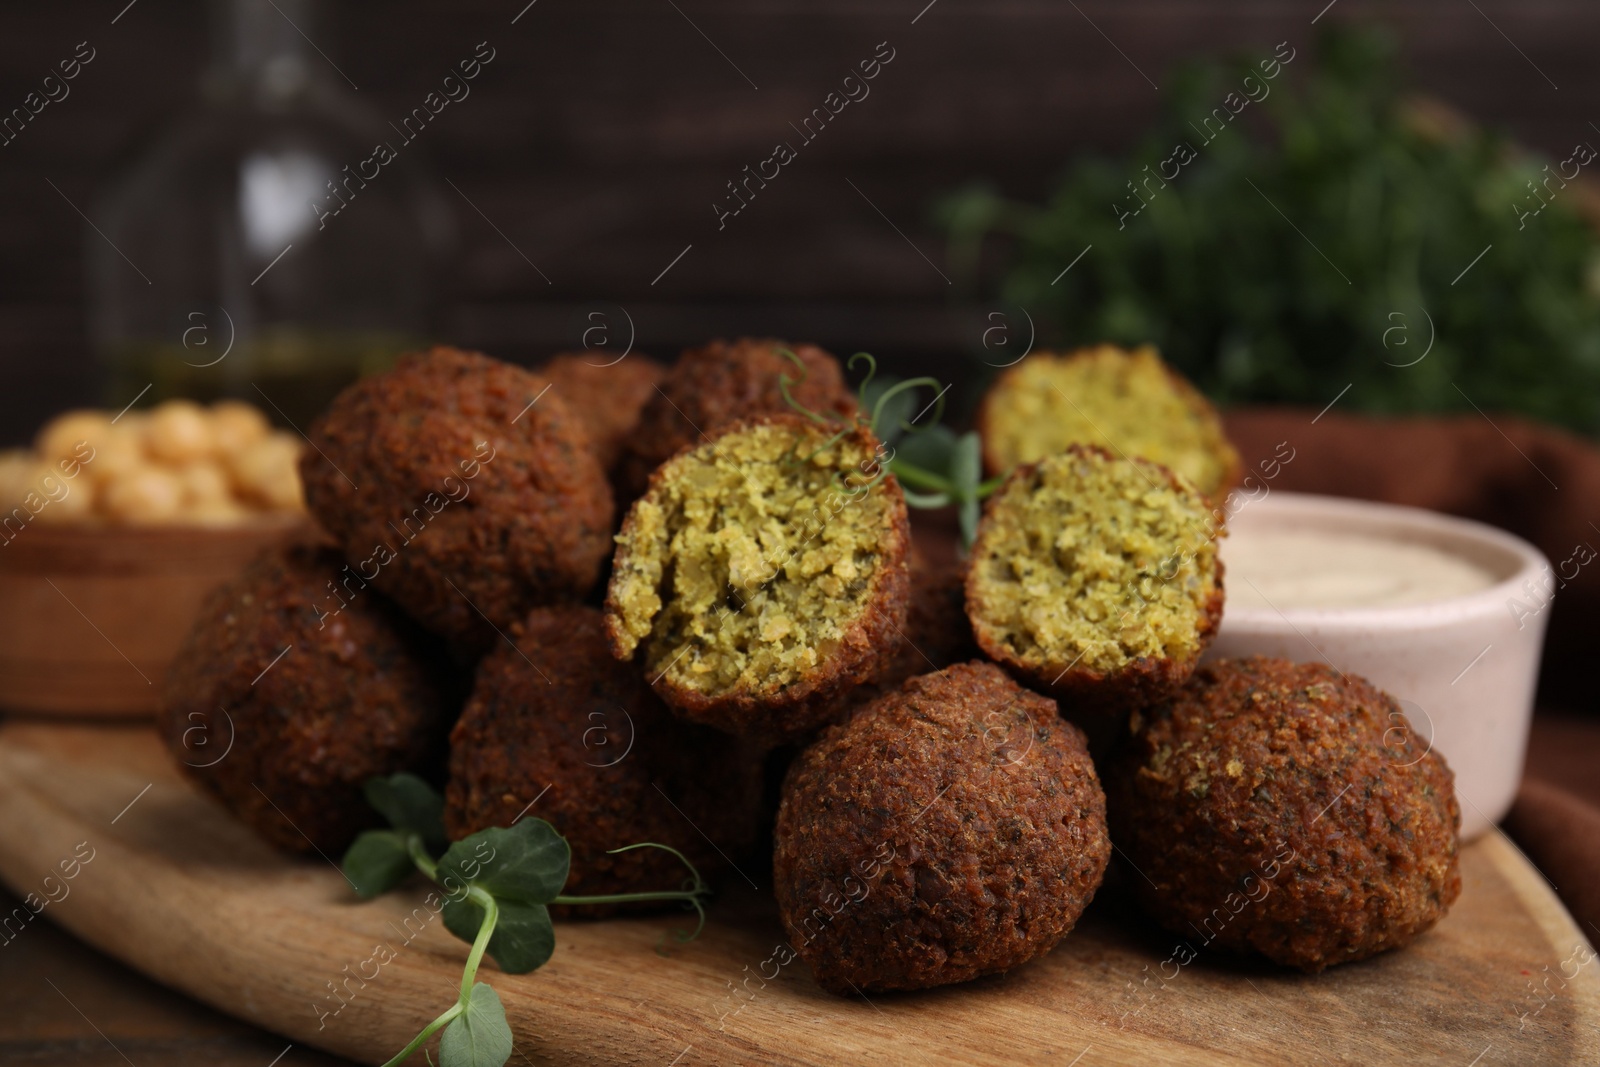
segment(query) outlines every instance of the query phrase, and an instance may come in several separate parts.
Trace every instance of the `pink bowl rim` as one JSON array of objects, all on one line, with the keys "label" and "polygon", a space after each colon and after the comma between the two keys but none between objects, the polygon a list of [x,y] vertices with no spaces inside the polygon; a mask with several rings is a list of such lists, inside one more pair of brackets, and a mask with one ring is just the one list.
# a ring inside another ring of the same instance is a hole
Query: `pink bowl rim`
[{"label": "pink bowl rim", "polygon": [[1400,530],[1417,535],[1407,539],[1453,552],[1456,547],[1477,547],[1477,558],[1498,553],[1511,567],[1506,576],[1492,585],[1468,594],[1412,604],[1367,607],[1287,608],[1224,605],[1224,625],[1232,632],[1280,631],[1284,624],[1310,626],[1322,631],[1431,629],[1505,610],[1508,599],[1528,596],[1522,585],[1549,565],[1548,559],[1530,542],[1496,526],[1416,507],[1324,495],[1275,491],[1258,501],[1248,503],[1228,520],[1236,528],[1241,516],[1254,515],[1245,522],[1293,522],[1304,527],[1308,519],[1332,520],[1336,528],[1322,527],[1320,533],[1350,532],[1391,540]]}]

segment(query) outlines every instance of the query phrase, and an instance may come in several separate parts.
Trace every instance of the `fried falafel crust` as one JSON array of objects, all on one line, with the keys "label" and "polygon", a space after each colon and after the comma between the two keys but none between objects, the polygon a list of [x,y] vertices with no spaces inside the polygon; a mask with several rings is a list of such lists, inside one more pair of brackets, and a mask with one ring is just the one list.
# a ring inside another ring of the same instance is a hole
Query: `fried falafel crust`
[{"label": "fried falafel crust", "polygon": [[648,492],[633,504],[621,528],[606,605],[606,628],[615,657],[630,661],[638,654],[654,689],[679,715],[767,745],[800,739],[848,711],[851,691],[880,677],[899,651],[909,595],[910,529],[903,494],[895,478],[882,468],[878,441],[865,427],[827,427],[791,414],[732,424],[656,469]]},{"label": "fried falafel crust", "polygon": [[[910,678],[979,658],[981,654],[965,611],[965,566],[959,559],[930,564],[913,551],[910,566],[910,591],[903,639],[891,663],[877,682],[872,697],[896,688]],[[865,703],[864,698],[852,702]]]},{"label": "fried falafel crust", "polygon": [[915,678],[830,727],[796,759],[788,774],[777,822],[774,877],[780,912],[791,945],[811,967],[820,985],[835,994],[928,988],[1007,970],[1045,953],[1070,931],[1100,884],[1110,853],[1104,798],[1080,730],[1058,717],[1054,702],[1019,686],[994,665],[976,661]]},{"label": "fried falafel crust", "polygon": [[235,579],[210,594],[167,675],[161,733],[185,773],[272,844],[286,850],[338,854],[360,830],[382,823],[362,794],[367,779],[403,771],[431,773],[439,762],[456,707],[443,649],[377,591],[343,586],[348,602],[330,591],[346,579],[344,558],[332,547],[298,542],[264,551]]},{"label": "fried falafel crust", "polygon": [[[857,409],[836,358],[812,344],[794,344],[774,339],[741,338],[731,342],[720,338],[698,348],[685,350],[667,372],[643,410],[620,467],[619,482],[629,500],[643,493],[655,468],[686,447],[732,423],[771,414],[791,414],[794,410],[783,394],[779,381],[788,378],[790,396],[805,408],[826,417],[851,418]],[[800,360],[803,370],[778,353],[786,348]]]},{"label": "fried falafel crust", "polygon": [[613,508],[611,491],[584,427],[546,380],[515,366],[475,353],[440,347],[402,358],[392,371],[359,380],[339,395],[309,431],[314,447],[301,461],[309,509],[344,549],[347,558],[400,605],[464,656],[482,653],[534,605],[579,599],[594,586],[608,550]]},{"label": "fried falafel crust", "polygon": [[[545,818],[566,838],[572,851],[566,894],[602,895],[668,889],[680,886],[688,874],[676,858],[659,849],[638,849],[613,855],[609,851],[645,841],[664,843],[684,853],[702,873],[713,873],[755,838],[760,811],[759,753],[735,738],[674,717],[636,673],[618,666],[607,645],[600,611],[588,606],[536,608],[514,631],[515,647],[504,643],[480,661],[474,690],[452,733],[445,823],[455,840],[491,826],[509,827],[521,816]],[[557,913],[594,919],[623,910],[615,905],[587,905]],[[659,909],[663,905],[646,903],[631,910]]]},{"label": "fried falafel crust", "polygon": [[644,406],[656,393],[656,386],[668,372],[666,366],[639,353],[632,353],[614,361],[601,350],[593,352],[557,354],[538,371],[553,384],[552,394],[560,396],[570,411],[584,423],[595,451],[608,475],[615,471],[627,448],[628,442],[637,435]]},{"label": "fried falafel crust", "polygon": [[[1176,473],[1148,460],[1125,460],[1095,446],[1074,445],[1056,456],[1017,467],[988,502],[967,570],[966,604],[975,639],[985,655],[1060,702],[1064,714],[1089,730],[1097,750],[1107,722],[1119,731],[1124,714],[1170,695],[1191,675],[1220,626],[1224,605],[1223,565],[1215,540],[1226,533],[1205,497]],[[1058,468],[1082,463],[1120,472],[1116,502],[1133,510],[1107,527],[1100,516],[1110,510],[1070,501],[1111,545],[1061,541],[1065,534],[1053,526],[1028,527],[1029,496],[1046,488]],[[1101,631],[1088,641],[1076,632],[1058,648],[1044,649],[1037,636],[1056,628],[1062,615],[1091,619]],[[1068,588],[1038,588],[1054,569]],[[1049,555],[1050,567],[1032,557]],[[1152,518],[1169,520],[1157,529]]]},{"label": "fried falafel crust", "polygon": [[1394,699],[1362,679],[1319,664],[1254,657],[1206,664],[1168,704],[1132,716],[1127,744],[1105,769],[1113,839],[1145,877],[1129,879],[1150,913],[1169,930],[1233,952],[1252,952],[1310,973],[1408,944],[1443,916],[1462,888],[1458,862],[1459,809],[1448,764],[1412,728]]}]

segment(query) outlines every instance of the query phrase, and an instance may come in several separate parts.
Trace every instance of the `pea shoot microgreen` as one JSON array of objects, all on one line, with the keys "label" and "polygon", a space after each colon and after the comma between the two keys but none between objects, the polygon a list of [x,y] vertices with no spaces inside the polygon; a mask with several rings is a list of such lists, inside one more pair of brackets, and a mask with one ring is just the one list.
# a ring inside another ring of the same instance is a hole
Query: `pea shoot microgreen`
[{"label": "pea shoot microgreen", "polygon": [[363,832],[347,850],[341,868],[360,897],[368,900],[397,887],[415,868],[445,891],[442,916],[446,929],[471,945],[456,1000],[384,1066],[392,1067],[406,1061],[440,1029],[440,1067],[502,1067],[512,1055],[512,1034],[497,992],[475,978],[486,951],[506,974],[523,974],[538,968],[551,958],[555,941],[548,905],[591,905],[645,901],[677,901],[694,908],[700,920],[693,931],[676,935],[681,942],[693,939],[704,928],[707,887],[695,867],[676,849],[649,841],[612,850],[618,853],[639,848],[657,848],[671,853],[690,870],[690,882],[681,890],[595,895],[563,895],[570,864],[570,846],[547,821],[527,817],[509,828],[490,828],[451,843],[443,827],[443,800],[424,780],[404,773],[368,781],[366,799],[389,821],[392,829]]},{"label": "pea shoot microgreen", "polygon": [[[858,388],[858,410],[872,414],[856,416],[856,425],[866,424],[878,438],[893,450],[886,468],[897,477],[908,505],[925,510],[957,506],[963,545],[970,547],[975,538],[983,500],[999,487],[1004,478],[982,480],[981,441],[976,431],[958,435],[942,424],[946,391],[935,377],[918,377],[901,380],[878,377],[876,359],[868,352],[858,352],[847,361],[847,369],[855,371],[858,361],[866,364],[866,373]],[[797,355],[788,349],[779,349],[779,354],[798,369],[798,377],[780,374],[780,393],[794,410],[822,425],[840,427],[830,445],[854,427],[840,418],[810,411],[790,391],[805,380],[807,369]],[[925,411],[912,415],[917,389],[933,389],[932,418],[919,427]]]}]

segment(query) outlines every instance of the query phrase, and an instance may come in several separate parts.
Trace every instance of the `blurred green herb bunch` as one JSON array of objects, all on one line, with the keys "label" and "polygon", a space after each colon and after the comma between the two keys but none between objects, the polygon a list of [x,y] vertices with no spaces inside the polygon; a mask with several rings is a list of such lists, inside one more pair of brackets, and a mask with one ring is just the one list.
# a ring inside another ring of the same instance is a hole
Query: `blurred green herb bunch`
[{"label": "blurred green herb bunch", "polygon": [[[1379,413],[1506,409],[1593,435],[1600,434],[1600,263],[1596,231],[1580,214],[1585,182],[1596,182],[1600,129],[1573,129],[1573,147],[1552,160],[1513,150],[1502,138],[1454,121],[1440,108],[1402,96],[1393,36],[1375,28],[1332,27],[1320,35],[1313,60],[1287,42],[1244,61],[1204,64],[1180,72],[1151,135],[1127,159],[1088,158],[1075,163],[1045,204],[1014,202],[983,186],[952,194],[938,208],[954,267],[973,286],[994,253],[1003,261],[992,295],[1030,310],[1046,344],[1148,343],[1221,402],[1289,402],[1323,406],[1350,384],[1348,403]],[[1064,277],[1061,269],[1089,249]]]}]

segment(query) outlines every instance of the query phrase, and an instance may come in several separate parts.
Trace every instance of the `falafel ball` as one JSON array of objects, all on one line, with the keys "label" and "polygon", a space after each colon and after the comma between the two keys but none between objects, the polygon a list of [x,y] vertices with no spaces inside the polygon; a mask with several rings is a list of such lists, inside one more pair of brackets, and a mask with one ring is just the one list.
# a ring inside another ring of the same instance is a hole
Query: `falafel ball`
[{"label": "falafel ball", "polygon": [[596,584],[609,544],[614,500],[583,423],[544,378],[480,354],[440,347],[402,358],[392,371],[359,380],[341,393],[311,427],[312,449],[300,465],[310,511],[343,547],[347,558],[407,611],[464,655],[481,653],[534,605],[579,599]]},{"label": "falafel ball", "polygon": [[[688,875],[679,860],[659,849],[638,849],[610,856],[607,851],[650,840],[677,848],[704,873],[724,866],[724,857],[754,840],[759,816],[760,754],[718,731],[676,719],[635,672],[620,669],[610,653],[600,612],[588,606],[536,608],[514,634],[517,645],[501,644],[479,663],[475,688],[452,734],[445,816],[446,828],[455,840],[491,826],[510,826],[523,814],[548,820],[569,842],[572,863],[565,893],[601,895],[677,888]],[[616,912],[616,906],[583,906],[572,913],[592,918]]]},{"label": "falafel ball", "polygon": [[1162,360],[1154,347],[1143,346],[1131,351],[1105,344],[1064,355],[1038,352],[1002,373],[984,397],[978,419],[987,470],[997,475],[1061,451],[1074,443],[1110,447],[1128,456],[1149,459],[1183,475],[1212,500],[1219,501],[1240,480],[1241,462],[1214,407],[1191,383]]},{"label": "falafel ball", "polygon": [[1167,929],[1225,950],[1258,953],[1278,963],[1312,972],[1405,945],[1439,921],[1461,890],[1458,856],[1459,810],[1449,766],[1413,732],[1393,698],[1361,678],[1318,664],[1256,657],[1205,664],[1170,703],[1133,715],[1127,744],[1105,770],[1114,841],[1144,877],[1130,879],[1146,908]]},{"label": "falafel ball", "polygon": [[[668,458],[734,422],[772,414],[792,414],[795,409],[785,400],[780,382],[787,377],[790,397],[806,408],[823,416],[853,417],[857,403],[846,386],[840,366],[834,356],[811,344],[790,344],[779,340],[742,338],[732,343],[719,338],[702,347],[683,351],[645,405],[622,465],[620,481],[630,499],[644,492],[651,472]],[[785,349],[800,360],[801,368],[779,353]]]},{"label": "falafel ball", "polygon": [[635,353],[613,361],[600,352],[558,354],[539,370],[553,385],[552,394],[561,396],[567,407],[586,425],[592,446],[608,474],[616,470],[630,440],[636,435],[644,406],[656,393],[656,387],[668,371],[666,367],[644,355]]},{"label": "falafel ball", "polygon": [[442,768],[445,740],[458,705],[443,649],[382,595],[363,584],[333,547],[298,542],[266,550],[235,579],[210,594],[165,679],[163,736],[186,773],[268,841],[281,849],[338,855],[360,830],[382,823],[361,791],[368,778],[406,771],[430,775]]},{"label": "falafel ball", "polygon": [[1080,730],[1059,718],[1054,702],[1022,688],[991,663],[973,662],[912,679],[828,730],[799,756],[788,775],[778,816],[774,876],[780,912],[791,945],[811,967],[820,985],[836,994],[917,989],[958,982],[1015,967],[1047,952],[1071,930],[1101,882],[1110,853],[1103,794]]},{"label": "falafel ball", "polygon": [[1222,566],[1215,541],[1222,532],[1206,499],[1187,480],[1149,461],[1118,458],[1098,448],[1073,445],[1066,452],[1017,468],[987,504],[973,549],[967,580],[967,609],[978,644],[989,657],[1061,701],[1064,715],[1090,728],[1133,708],[1167,696],[1187,679],[1218,628],[1223,608]]},{"label": "falafel ball", "polygon": [[634,503],[622,526],[606,603],[606,629],[616,658],[630,661],[638,653],[657,693],[683,717],[767,742],[796,739],[845,711],[842,700],[852,689],[881,675],[894,655],[906,620],[910,534],[903,492],[883,464],[880,443],[861,425],[842,430],[788,414],[729,426],[708,441],[679,454],[657,469],[644,496]]},{"label": "falafel ball", "polygon": [[965,609],[965,568],[961,561],[953,560],[930,563],[913,552],[910,568],[910,596],[906,621],[894,659],[877,684],[883,692],[896,688],[909,678],[942,669],[953,664],[975,659],[980,656]]}]

